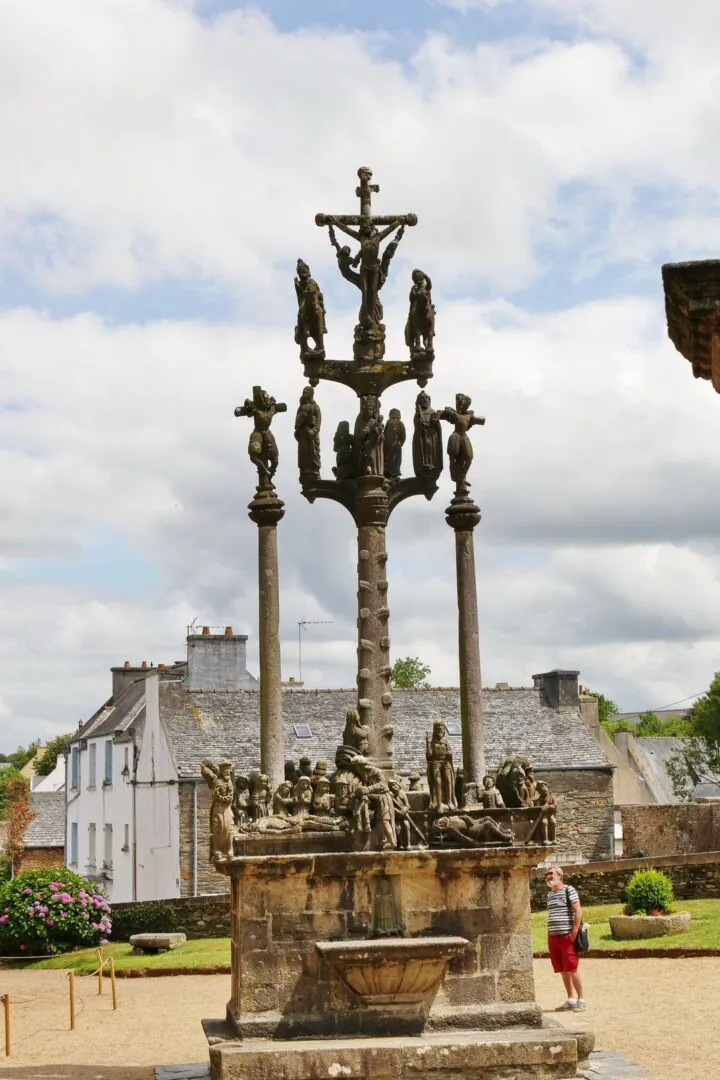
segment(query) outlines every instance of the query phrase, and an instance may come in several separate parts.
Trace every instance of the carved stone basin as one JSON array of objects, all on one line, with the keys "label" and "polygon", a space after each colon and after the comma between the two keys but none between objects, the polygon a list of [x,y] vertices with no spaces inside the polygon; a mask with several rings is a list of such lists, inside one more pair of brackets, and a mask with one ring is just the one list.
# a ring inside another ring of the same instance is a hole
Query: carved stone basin
[{"label": "carved stone basin", "polygon": [[321,957],[332,967],[346,986],[359,997],[366,1006],[418,1004],[433,996],[441,983],[449,960],[467,947],[469,943],[465,938],[446,936],[415,938],[389,938],[373,940],[330,942],[316,942],[316,948]]}]

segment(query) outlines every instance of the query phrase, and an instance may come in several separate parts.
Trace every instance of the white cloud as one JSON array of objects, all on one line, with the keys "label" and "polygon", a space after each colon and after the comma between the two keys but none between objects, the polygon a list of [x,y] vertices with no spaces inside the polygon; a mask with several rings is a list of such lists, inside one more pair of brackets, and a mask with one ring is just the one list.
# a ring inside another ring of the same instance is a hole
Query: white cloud
[{"label": "white cloud", "polygon": [[[405,237],[385,299],[392,356],[402,347],[409,263],[432,273],[438,314],[436,378],[430,388],[438,405],[467,389],[488,424],[475,434],[474,490],[484,512],[476,537],[485,679],[520,684],[547,666],[579,667],[585,680],[629,706],[656,706],[705,688],[717,663],[718,531],[717,401],[666,341],[655,252],[671,242],[682,256],[720,245],[712,190],[720,166],[713,92],[716,59],[704,45],[688,66],[688,42],[712,29],[699,3],[677,34],[656,35],[647,6],[631,17],[609,2],[577,8],[595,30],[570,42],[533,39],[469,47],[429,34],[406,65],[381,57],[374,39],[335,30],[280,34],[262,16],[239,11],[202,23],[189,5],[137,0],[119,5],[37,0],[0,9],[0,133],[5,151],[0,190],[5,261],[53,294],[112,284],[129,289],[178,276],[239,293],[243,318],[213,325],[187,317],[127,325],[107,323],[93,313],[60,319],[28,308],[0,312],[0,596],[3,746],[70,727],[108,695],[110,663],[181,657],[183,628],[195,617],[249,631],[252,663],[256,632],[255,530],[245,516],[254,481],[245,454],[249,424],[231,415],[256,380],[290,404],[291,416],[276,423],[287,517],[280,527],[284,665],[295,674],[298,619],[333,619],[306,634],[303,671],[310,683],[353,685],[355,624],[354,538],[350,518],[336,505],[303,503],[295,482],[292,412],[303,381],[293,342],[292,266],[299,253],[310,262],[328,298],[329,348],[335,357],[349,353],[356,298],[340,292],[328,242],[312,223],[315,211],[351,208],[357,165],[370,162],[381,186],[380,209],[417,210],[421,225]],[[388,530],[394,655],[417,654],[431,664],[433,683],[456,682],[453,546],[442,512],[450,491],[447,476],[433,504],[403,504]],[[656,301],[624,295],[534,316],[508,299],[476,300],[482,278],[500,293],[549,273],[537,251],[541,240],[565,247],[569,275],[598,272],[619,258],[656,280]],[[320,387],[326,472],[334,425],[354,407],[343,388]],[[112,575],[89,575],[87,550],[97,539],[115,548]],[[415,386],[389,392],[409,423]],[[638,192],[657,186],[664,208],[638,204]],[[667,32],[671,8],[657,8]]]}]

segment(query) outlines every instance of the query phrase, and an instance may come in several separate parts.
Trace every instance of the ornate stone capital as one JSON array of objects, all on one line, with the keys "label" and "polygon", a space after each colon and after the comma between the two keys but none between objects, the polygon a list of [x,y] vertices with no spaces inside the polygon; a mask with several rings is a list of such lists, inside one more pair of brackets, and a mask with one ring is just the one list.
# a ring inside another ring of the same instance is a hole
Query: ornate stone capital
[{"label": "ornate stone capital", "polygon": [[472,531],[479,523],[481,519],[481,510],[472,500],[468,494],[455,496],[445,511],[447,524],[455,531]]},{"label": "ornate stone capital", "polygon": [[275,493],[258,489],[258,493],[248,506],[250,519],[258,526],[276,526],[285,514],[283,501],[278,498]]}]

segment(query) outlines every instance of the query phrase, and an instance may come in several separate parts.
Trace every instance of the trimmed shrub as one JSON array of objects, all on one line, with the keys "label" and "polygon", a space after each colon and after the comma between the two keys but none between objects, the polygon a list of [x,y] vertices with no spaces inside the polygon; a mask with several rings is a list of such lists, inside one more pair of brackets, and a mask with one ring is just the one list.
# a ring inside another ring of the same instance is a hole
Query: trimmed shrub
[{"label": "trimmed shrub", "polygon": [[97,891],[95,884],[65,869],[51,869],[22,871],[0,888],[0,948],[5,955],[45,955],[105,943],[112,929],[110,907],[105,896]]},{"label": "trimmed shrub", "polygon": [[167,932],[174,930],[175,914],[174,908],[161,902],[141,902],[141,903],[123,906],[116,910],[113,915],[113,939],[117,941],[128,941],[131,935],[140,933]]},{"label": "trimmed shrub", "polygon": [[635,871],[628,884],[626,890],[626,902],[625,913],[629,915],[638,914],[668,913],[672,911],[672,905],[674,898],[672,882],[665,874],[653,869]]}]

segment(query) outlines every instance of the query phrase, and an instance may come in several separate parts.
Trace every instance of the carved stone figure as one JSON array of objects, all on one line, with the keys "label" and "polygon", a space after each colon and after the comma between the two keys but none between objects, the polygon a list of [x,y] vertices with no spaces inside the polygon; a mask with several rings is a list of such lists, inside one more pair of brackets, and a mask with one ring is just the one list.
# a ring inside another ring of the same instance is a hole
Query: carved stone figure
[{"label": "carved stone figure", "polygon": [[235,778],[234,787],[233,815],[236,826],[241,829],[245,827],[249,819],[248,814],[249,784],[248,776],[241,774]]},{"label": "carved stone figure", "polygon": [[312,759],[308,756],[304,755],[299,758],[299,777],[312,777]]},{"label": "carved stone figure", "polygon": [[344,776],[340,775],[335,778],[333,785],[334,789],[334,809],[336,814],[341,816],[348,817],[352,816],[353,810],[353,799],[348,781]]},{"label": "carved stone figure", "polygon": [[421,774],[416,771],[409,773],[408,779],[409,785],[408,790],[412,792],[420,791],[422,790],[421,781]]},{"label": "carved stone figure", "polygon": [[526,807],[530,805],[525,767],[528,758],[513,756],[505,759],[500,765],[497,772],[495,783],[504,801],[505,806],[509,808],[517,808]]},{"label": "carved stone figure", "polygon": [[367,797],[372,804],[375,812],[375,826],[379,844],[381,850],[394,850],[397,846],[397,835],[395,827],[395,819],[393,798],[381,771],[374,766],[366,765],[363,771],[363,786],[359,789],[362,797]]},{"label": "carved stone figure", "polygon": [[398,848],[425,847],[425,837],[412,819],[410,803],[407,794],[402,788],[399,782],[395,780],[388,780],[388,786],[393,802]]},{"label": "carved stone figure", "polygon": [[557,801],[554,795],[549,789],[547,784],[542,781],[536,781],[536,787],[535,804],[544,808],[543,815],[540,824],[540,836],[541,842],[546,844],[555,842],[556,836],[557,810]]},{"label": "carved stone figure", "polygon": [[397,479],[401,476],[402,448],[406,440],[406,430],[401,418],[400,409],[394,408],[390,410],[388,421],[385,426],[384,439],[384,473],[387,478]]},{"label": "carved stone figure", "polygon": [[438,417],[453,424],[455,430],[450,436],[447,449],[450,463],[450,474],[458,492],[467,491],[467,474],[473,459],[473,448],[468,433],[472,425],[484,425],[485,419],[481,417],[476,417],[470,408],[471,400],[466,394],[456,394],[456,409],[446,408],[438,412]]},{"label": "carved stone figure", "polygon": [[537,782],[534,775],[534,770],[531,761],[527,759],[521,759],[525,774],[525,782],[527,794],[526,797],[527,801],[527,805],[534,805],[536,802]]},{"label": "carved stone figure", "polygon": [[258,473],[258,490],[274,491],[273,478],[278,466],[278,453],[276,441],[269,427],[275,415],[287,411],[287,404],[277,401],[259,386],[254,386],[252,399],[246,399],[243,405],[236,407],[234,415],[253,417],[254,427],[249,439],[248,452],[251,462],[256,466]]},{"label": "carved stone figure", "polygon": [[233,765],[230,761],[222,760],[216,768],[208,759],[201,762],[201,773],[212,794],[210,813],[210,858],[217,861],[230,859],[233,854],[234,821],[232,808],[235,794]]},{"label": "carved stone figure", "polygon": [[505,806],[501,793],[495,785],[495,781],[491,775],[486,775],[483,779],[483,789],[481,795],[481,802],[484,808],[491,809],[502,808]]},{"label": "carved stone figure", "polygon": [[302,259],[298,259],[294,284],[298,303],[298,314],[295,332],[295,342],[300,346],[301,357],[311,352],[308,348],[309,338],[314,342],[314,354],[324,356],[324,337],[326,330],[324,299],[317,283],[311,276],[309,267]]},{"label": "carved stone figure", "polygon": [[433,725],[432,735],[426,735],[427,774],[430,797],[430,809],[440,812],[458,808],[455,793],[455,774],[451,749],[444,724],[437,720]]},{"label": "carved stone figure", "polygon": [[413,357],[418,352],[433,354],[433,342],[435,330],[435,310],[431,297],[432,284],[430,278],[421,270],[415,269],[412,273],[412,286],[409,297],[409,311],[405,329],[405,341]]},{"label": "carved stone figure", "polygon": [[336,464],[333,468],[333,472],[337,479],[351,479],[357,476],[357,465],[354,441],[354,437],[350,431],[349,421],[340,421],[336,430],[333,443],[333,449],[336,455]]},{"label": "carved stone figure", "polygon": [[[361,260],[362,254],[361,250],[354,258],[348,245],[340,246],[336,237],[334,224],[330,223],[328,229],[330,241],[335,250],[339,269],[342,276],[361,290],[363,297],[358,317],[358,321],[361,326],[366,326],[368,322],[368,312],[366,299],[367,291],[364,286],[363,274],[354,269]],[[377,294],[386,281],[388,276],[390,263],[404,234],[405,225],[401,225],[398,229],[394,238],[386,247],[381,257],[377,288]],[[377,295],[374,301],[374,322],[381,325],[384,315],[381,301]]]},{"label": "carved stone figure", "polygon": [[272,809],[275,815],[284,816],[290,816],[294,813],[295,805],[292,786],[290,782],[285,779],[278,787],[273,797]]},{"label": "carved stone figure", "polygon": [[443,470],[442,432],[439,418],[432,408],[430,396],[422,390],[416,398],[412,447],[413,469],[417,477],[431,476],[437,478]]},{"label": "carved stone figure", "polygon": [[369,752],[369,728],[362,724],[359,711],[354,708],[346,711],[346,720],[342,738],[344,746],[350,747],[354,749],[356,753],[364,757]]},{"label": "carved stone figure", "polygon": [[457,807],[460,808],[464,808],[466,804],[466,789],[463,764],[457,766],[455,780],[455,792]]},{"label": "carved stone figure", "polygon": [[312,773],[312,779],[315,783],[319,779],[326,779],[328,766],[325,760],[320,759],[316,763]]},{"label": "carved stone figure", "polygon": [[443,846],[481,847],[491,843],[511,844],[513,839],[513,830],[505,828],[489,817],[474,818],[467,814],[462,815],[444,816],[437,818],[432,827],[431,841]]},{"label": "carved stone figure", "polygon": [[313,815],[322,817],[331,815],[333,808],[333,797],[331,793],[329,780],[323,777],[319,777],[315,784],[312,797],[311,808]]},{"label": "carved stone figure", "polygon": [[304,816],[310,813],[313,799],[313,791],[311,779],[306,775],[301,775],[296,784],[293,793],[295,802],[296,812],[299,816]]},{"label": "carved stone figure", "polygon": [[358,454],[358,474],[363,475],[384,476],[384,425],[380,411],[378,398],[371,393],[360,398],[361,408],[356,422],[355,437],[355,447]]},{"label": "carved stone figure", "polygon": [[259,774],[250,788],[249,805],[254,814],[255,818],[265,817],[271,813],[272,803],[272,795],[269,778],[266,774]]},{"label": "carved stone figure", "polygon": [[314,389],[309,386],[303,389],[296,414],[294,434],[297,442],[298,466],[301,481],[305,479],[315,479],[320,477],[321,462],[320,445],[321,411],[314,399]]},{"label": "carved stone figure", "polygon": [[293,786],[299,776],[298,765],[293,761],[289,760],[285,762],[284,771],[284,779],[289,782]]}]

